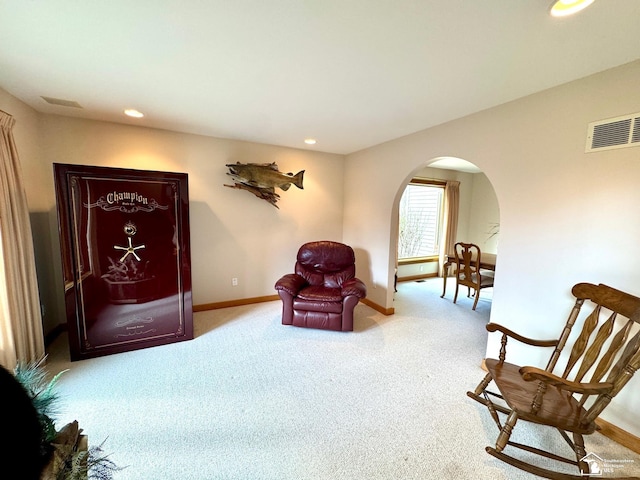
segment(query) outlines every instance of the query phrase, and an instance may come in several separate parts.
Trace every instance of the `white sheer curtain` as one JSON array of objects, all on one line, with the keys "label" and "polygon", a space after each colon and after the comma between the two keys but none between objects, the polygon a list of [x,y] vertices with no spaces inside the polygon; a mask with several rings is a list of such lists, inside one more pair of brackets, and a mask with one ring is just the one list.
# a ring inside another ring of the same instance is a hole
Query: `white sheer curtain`
[{"label": "white sheer curtain", "polygon": [[45,351],[32,236],[26,197],[17,150],[12,131],[15,120],[10,114],[0,111],[0,305],[0,363],[11,371],[19,361],[29,362],[38,360],[43,357]]},{"label": "white sheer curtain", "polygon": [[439,259],[439,275],[444,276],[444,264],[446,255],[453,252],[457,231],[459,208],[459,181],[447,181],[445,188],[444,213],[443,230],[443,240],[440,246]]}]

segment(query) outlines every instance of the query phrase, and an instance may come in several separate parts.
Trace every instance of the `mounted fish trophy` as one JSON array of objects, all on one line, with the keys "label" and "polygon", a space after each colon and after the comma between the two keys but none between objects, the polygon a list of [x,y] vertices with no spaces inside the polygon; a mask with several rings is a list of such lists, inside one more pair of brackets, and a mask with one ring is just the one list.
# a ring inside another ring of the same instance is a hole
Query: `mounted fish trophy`
[{"label": "mounted fish trophy", "polygon": [[234,185],[223,184],[228,187],[247,190],[259,198],[266,200],[277,208],[276,202],[280,197],[275,191],[275,186],[286,192],[292,184],[303,190],[303,181],[304,169],[296,174],[279,172],[276,162],[260,164],[253,163],[243,164],[238,162],[234,164],[225,164],[229,169],[228,173],[234,180]]}]

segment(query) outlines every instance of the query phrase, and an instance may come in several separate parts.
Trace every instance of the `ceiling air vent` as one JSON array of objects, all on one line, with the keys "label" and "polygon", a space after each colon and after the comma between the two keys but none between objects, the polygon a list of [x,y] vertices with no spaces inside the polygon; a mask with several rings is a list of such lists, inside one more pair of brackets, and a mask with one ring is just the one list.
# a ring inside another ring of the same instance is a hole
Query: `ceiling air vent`
[{"label": "ceiling air vent", "polygon": [[640,113],[636,113],[619,117],[593,122],[589,124],[586,148],[586,153],[597,151],[640,146]]},{"label": "ceiling air vent", "polygon": [[83,108],[79,103],[75,101],[62,99],[52,97],[40,96],[43,100],[52,105],[53,105],[76,108]]}]

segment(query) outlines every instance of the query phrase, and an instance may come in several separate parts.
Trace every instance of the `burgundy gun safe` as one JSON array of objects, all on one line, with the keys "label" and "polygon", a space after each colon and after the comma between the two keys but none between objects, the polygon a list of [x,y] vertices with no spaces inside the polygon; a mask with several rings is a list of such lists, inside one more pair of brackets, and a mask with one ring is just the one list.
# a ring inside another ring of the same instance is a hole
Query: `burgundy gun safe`
[{"label": "burgundy gun safe", "polygon": [[188,174],[63,164],[53,164],[65,291],[67,322],[71,360],[78,360],[193,339],[188,188]]}]

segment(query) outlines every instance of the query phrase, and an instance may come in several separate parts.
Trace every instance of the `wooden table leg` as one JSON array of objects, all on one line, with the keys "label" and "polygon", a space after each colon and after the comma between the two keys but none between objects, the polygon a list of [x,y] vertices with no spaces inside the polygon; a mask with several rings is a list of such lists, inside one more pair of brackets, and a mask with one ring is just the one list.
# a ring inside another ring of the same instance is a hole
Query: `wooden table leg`
[{"label": "wooden table leg", "polygon": [[447,279],[449,272],[449,268],[451,264],[451,263],[447,261],[447,262],[444,263],[443,268],[443,292],[440,298],[444,298],[446,291],[446,285]]}]

